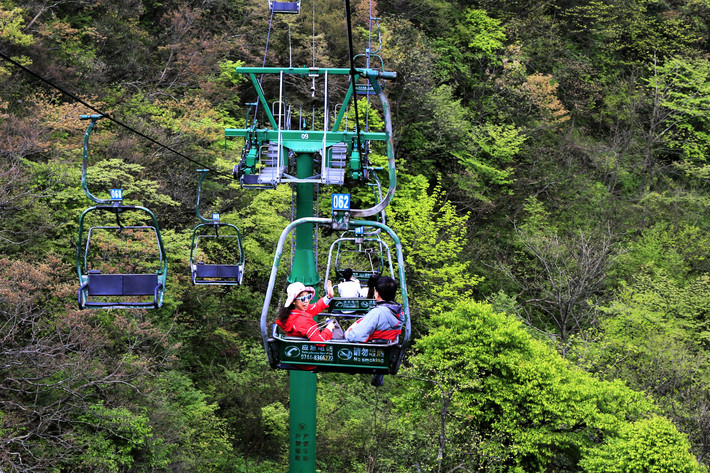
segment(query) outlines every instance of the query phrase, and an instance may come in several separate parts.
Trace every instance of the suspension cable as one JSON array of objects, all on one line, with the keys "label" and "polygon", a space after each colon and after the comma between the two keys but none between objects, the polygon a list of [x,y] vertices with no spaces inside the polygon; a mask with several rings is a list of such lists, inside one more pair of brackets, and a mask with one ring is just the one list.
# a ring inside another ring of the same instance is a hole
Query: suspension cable
[{"label": "suspension cable", "polygon": [[312,67],[315,67],[315,0],[312,0]]},{"label": "suspension cable", "polygon": [[[372,0],[370,0],[369,7],[368,34],[368,45],[366,53],[366,68],[370,70],[371,64],[371,52],[372,22],[373,18],[372,11]],[[365,131],[369,133],[369,120],[370,98],[369,93],[366,97],[366,101],[367,105],[366,108],[365,127]]]},{"label": "suspension cable", "polygon": [[[264,55],[262,63],[262,68],[264,68],[266,63],[268,49],[273,18],[274,12],[271,8],[268,28]],[[257,115],[260,101],[256,99],[256,103],[254,113],[254,117],[255,121],[254,125],[256,129]],[[262,73],[259,79],[259,85],[261,86],[263,80],[264,74]]]},{"label": "suspension cable", "polygon": [[227,175],[219,172],[199,162],[143,133],[91,105],[74,94],[59,86],[47,79],[43,77],[4,54],[0,51],[0,57],[39,80],[86,107],[122,127],[165,149],[186,160],[203,168],[208,169],[220,175],[227,176]]},{"label": "suspension cable", "polygon": [[[315,68],[315,0],[312,0],[312,68]],[[311,98],[315,98],[315,74],[312,78],[311,91]]]},{"label": "suspension cable", "polygon": [[[353,92],[356,90],[356,75],[357,73],[354,66],[354,56],[353,49],[352,30],[350,6],[350,0],[345,0],[347,27],[350,65],[350,73]],[[355,124],[358,152],[361,150],[361,141],[360,132],[358,111],[357,94],[354,92]]]}]

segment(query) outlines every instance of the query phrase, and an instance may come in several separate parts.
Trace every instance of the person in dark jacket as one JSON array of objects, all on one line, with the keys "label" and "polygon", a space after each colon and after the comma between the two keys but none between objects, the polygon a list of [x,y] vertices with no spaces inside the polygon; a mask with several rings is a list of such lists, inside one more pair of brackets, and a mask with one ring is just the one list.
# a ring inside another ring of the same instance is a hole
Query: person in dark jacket
[{"label": "person in dark jacket", "polygon": [[376,306],[354,324],[349,327],[345,333],[346,340],[352,342],[367,342],[373,339],[395,340],[401,332],[404,320],[404,315],[402,311],[402,305],[393,301],[396,294],[397,283],[391,278],[383,275],[376,281],[374,295]]},{"label": "person in dark jacket", "polygon": [[[397,287],[397,283],[391,277],[383,276],[378,278],[375,284],[374,297],[377,305],[345,331],[345,340],[352,342],[367,342],[374,339],[389,340],[395,340],[401,333],[404,321],[404,315],[401,304],[394,302]],[[383,385],[384,381],[383,375],[374,375],[371,384],[378,387]]]}]

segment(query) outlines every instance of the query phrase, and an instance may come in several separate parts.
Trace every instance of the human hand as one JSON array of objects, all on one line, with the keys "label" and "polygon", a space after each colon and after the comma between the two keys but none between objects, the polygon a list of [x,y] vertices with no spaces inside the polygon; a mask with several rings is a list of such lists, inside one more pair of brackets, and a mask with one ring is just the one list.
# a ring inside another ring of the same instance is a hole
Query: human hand
[{"label": "human hand", "polygon": [[334,296],[334,292],[332,282],[331,280],[328,280],[326,286],[327,297],[329,298],[333,298]]},{"label": "human hand", "polygon": [[331,333],[335,328],[335,322],[334,320],[330,320],[328,324],[326,326],[327,329],[331,330]]}]

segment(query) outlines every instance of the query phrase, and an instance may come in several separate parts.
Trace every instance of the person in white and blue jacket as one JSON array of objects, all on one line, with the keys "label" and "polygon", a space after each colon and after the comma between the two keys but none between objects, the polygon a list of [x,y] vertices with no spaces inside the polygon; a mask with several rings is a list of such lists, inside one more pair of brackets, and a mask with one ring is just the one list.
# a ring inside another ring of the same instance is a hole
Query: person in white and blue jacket
[{"label": "person in white and blue jacket", "polygon": [[383,340],[395,340],[401,333],[404,321],[404,316],[401,304],[394,302],[397,287],[397,283],[391,277],[381,276],[375,284],[374,297],[377,305],[345,331],[345,340],[352,342],[368,342],[374,339]]}]

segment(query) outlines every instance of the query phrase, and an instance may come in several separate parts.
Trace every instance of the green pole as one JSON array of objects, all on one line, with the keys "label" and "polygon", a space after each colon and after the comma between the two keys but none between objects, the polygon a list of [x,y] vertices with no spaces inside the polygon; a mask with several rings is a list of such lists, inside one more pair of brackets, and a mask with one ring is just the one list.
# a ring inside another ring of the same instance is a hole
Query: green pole
[{"label": "green pole", "polygon": [[[291,370],[290,375],[290,434],[289,473],[316,473],[316,421],[317,375],[308,371]],[[296,229],[296,243],[293,266],[288,278],[290,282],[301,281],[307,286],[318,287],[319,279],[313,249],[313,224],[303,224]],[[296,218],[312,217],[314,198],[313,184],[298,183],[296,187]],[[306,178],[313,175],[313,163],[314,155],[310,153],[300,153],[297,157],[297,178]]]}]

